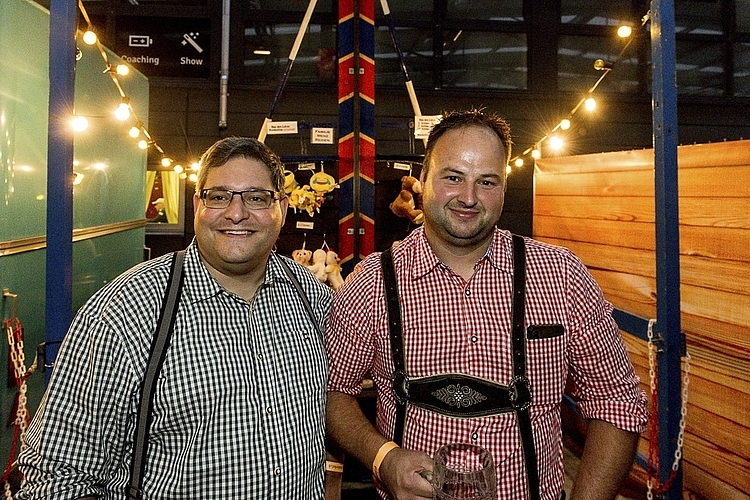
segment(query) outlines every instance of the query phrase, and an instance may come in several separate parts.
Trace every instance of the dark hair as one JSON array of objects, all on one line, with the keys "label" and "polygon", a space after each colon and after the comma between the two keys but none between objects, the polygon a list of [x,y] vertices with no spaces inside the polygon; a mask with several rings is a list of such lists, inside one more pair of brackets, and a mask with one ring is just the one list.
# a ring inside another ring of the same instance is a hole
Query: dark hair
[{"label": "dark hair", "polygon": [[284,190],[284,166],[279,157],[263,143],[256,139],[247,137],[228,137],[218,141],[208,148],[202,156],[200,162],[200,168],[196,185],[196,193],[204,187],[210,169],[221,167],[232,159],[240,157],[252,160],[259,160],[268,167],[274,189],[283,194]]},{"label": "dark hair", "polygon": [[430,132],[425,151],[423,166],[423,173],[426,173],[429,166],[431,156],[436,143],[447,131],[472,126],[476,126],[485,127],[491,130],[497,135],[501,142],[505,151],[505,165],[510,160],[512,142],[511,137],[510,127],[505,119],[494,113],[486,113],[479,109],[472,109],[465,111],[457,111],[443,112],[441,121],[436,124]]}]

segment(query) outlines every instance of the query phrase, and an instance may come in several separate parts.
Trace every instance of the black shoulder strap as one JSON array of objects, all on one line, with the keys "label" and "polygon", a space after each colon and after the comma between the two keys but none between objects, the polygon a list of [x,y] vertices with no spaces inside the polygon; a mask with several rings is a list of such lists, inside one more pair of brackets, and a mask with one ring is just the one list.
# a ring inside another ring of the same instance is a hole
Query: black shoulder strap
[{"label": "black shoulder strap", "polygon": [[[525,305],[525,242],[522,236],[513,234],[513,254],[514,272],[512,310],[512,346],[513,380],[512,386],[516,391],[523,390],[529,387],[526,370]],[[531,500],[538,500],[540,496],[540,487],[532,429],[529,412],[529,405],[525,405],[516,411],[524,455],[530,496]],[[529,393],[522,398],[531,401],[530,388]]]},{"label": "black shoulder strap", "polygon": [[283,269],[290,281],[291,281],[303,303],[307,313],[311,321],[320,335],[322,336],[323,334],[313,312],[312,306],[299,281],[282,257],[279,257],[278,259]]},{"label": "black shoulder strap", "polygon": [[148,439],[156,382],[164,360],[172,331],[181,293],[185,249],[174,253],[170,274],[156,330],[153,337],[147,366],[142,385],[134,436],[133,453],[131,468],[130,482],[126,489],[127,498],[139,499],[143,498],[142,484],[145,470]]},{"label": "black shoulder strap", "polygon": [[[389,335],[394,367],[393,381],[394,385],[404,381],[406,376],[404,349],[402,331],[402,322],[398,288],[393,262],[392,247],[389,247],[386,251],[382,252],[380,257],[383,276],[388,319]],[[394,390],[397,405],[396,412],[396,418],[392,440],[402,447],[406,412],[406,400],[398,396],[398,392]]]}]

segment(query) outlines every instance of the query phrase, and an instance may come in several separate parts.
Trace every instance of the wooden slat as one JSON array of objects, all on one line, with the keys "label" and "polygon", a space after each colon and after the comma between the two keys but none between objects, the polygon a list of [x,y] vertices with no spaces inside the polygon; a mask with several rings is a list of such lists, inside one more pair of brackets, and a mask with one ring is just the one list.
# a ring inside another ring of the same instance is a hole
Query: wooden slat
[{"label": "wooden slat", "polygon": [[[542,158],[535,161],[535,176],[541,174],[589,172],[629,172],[635,170],[653,170],[654,160],[654,149],[644,149],[642,150],[620,151],[597,154],[580,155],[573,157],[554,157]],[[748,141],[728,141],[723,143],[701,144],[678,147],[678,164],[680,169],[699,168],[709,165],[720,167],[725,166],[750,165],[750,149]]]},{"label": "wooden slat", "polygon": [[[565,241],[578,241],[619,247],[649,250],[653,251],[655,247],[654,225],[647,223],[597,220],[585,220],[563,217],[540,216],[535,214],[533,218],[534,236],[540,239],[554,238]],[[681,254],[746,262],[750,262],[750,230],[734,228],[683,226],[680,229],[680,250]]]},{"label": "wooden slat", "polygon": [[[631,222],[642,222],[653,223],[655,219],[654,197],[571,196],[549,195],[537,194],[534,200],[534,213],[543,216],[562,216],[579,219],[594,219]],[[680,224],[694,226],[727,227],[750,229],[750,198],[741,198],[693,197],[681,196],[679,200],[679,214]]]},{"label": "wooden slat", "polygon": [[685,462],[692,464],[701,469],[708,472],[721,481],[741,491],[750,492],[750,467],[748,461],[716,446],[712,443],[699,438],[692,434],[687,434],[685,438],[684,451]]},{"label": "wooden slat", "polygon": [[708,472],[694,466],[690,463],[684,463],[683,483],[684,489],[688,489],[696,492],[703,498],[713,500],[748,500],[748,494],[727,483],[717,478],[712,472]]},{"label": "wooden slat", "polygon": [[[580,196],[647,197],[654,192],[654,171],[650,170],[633,170],[626,173],[611,170],[591,172],[541,173],[535,174],[534,183],[535,196],[555,195]],[[724,166],[711,166],[702,168],[678,169],[678,189],[681,197],[715,197],[717,193],[728,198],[750,198],[750,172],[746,165]]]}]

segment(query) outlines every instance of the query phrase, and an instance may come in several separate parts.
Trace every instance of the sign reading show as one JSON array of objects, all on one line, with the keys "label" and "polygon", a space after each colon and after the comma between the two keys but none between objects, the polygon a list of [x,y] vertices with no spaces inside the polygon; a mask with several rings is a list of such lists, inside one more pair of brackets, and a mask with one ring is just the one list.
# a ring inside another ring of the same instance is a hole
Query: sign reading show
[{"label": "sign reading show", "polygon": [[209,77],[210,31],[210,19],[122,16],[117,18],[117,36],[115,50],[122,58],[148,77],[205,78]]}]

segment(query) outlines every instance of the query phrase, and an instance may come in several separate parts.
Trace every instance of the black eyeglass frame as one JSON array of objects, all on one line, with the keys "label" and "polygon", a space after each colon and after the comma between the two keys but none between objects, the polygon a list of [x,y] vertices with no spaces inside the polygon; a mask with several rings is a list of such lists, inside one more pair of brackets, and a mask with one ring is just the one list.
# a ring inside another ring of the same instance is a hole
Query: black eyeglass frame
[{"label": "black eyeglass frame", "polygon": [[[199,191],[199,197],[202,201],[204,206],[209,209],[225,209],[230,206],[235,195],[239,195],[243,203],[243,206],[249,210],[264,210],[270,208],[274,201],[279,201],[282,197],[280,192],[272,190],[256,188],[252,188],[245,190],[238,191],[218,188],[204,188]],[[245,193],[261,193],[259,192],[267,193],[271,196],[266,207],[254,207],[248,206],[244,196]],[[229,198],[225,206],[209,206],[206,199],[208,194],[211,191],[217,191],[229,194]]]}]

